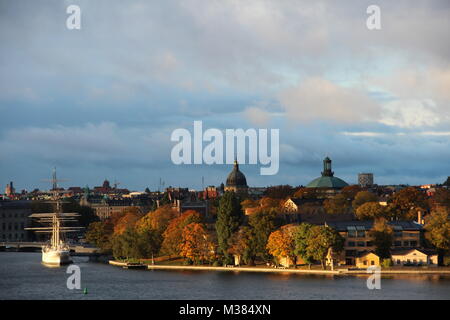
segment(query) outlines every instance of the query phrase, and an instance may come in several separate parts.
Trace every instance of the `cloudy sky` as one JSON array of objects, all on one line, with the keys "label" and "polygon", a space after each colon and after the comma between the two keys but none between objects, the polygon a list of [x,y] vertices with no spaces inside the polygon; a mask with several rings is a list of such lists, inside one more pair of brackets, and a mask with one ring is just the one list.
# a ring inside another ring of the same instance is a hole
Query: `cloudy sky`
[{"label": "cloudy sky", "polygon": [[[170,159],[172,131],[177,128],[192,129],[194,120],[203,120],[203,128],[280,128],[280,171],[274,176],[259,176],[259,165],[241,165],[250,186],[285,184],[302,185],[321,174],[322,159],[327,155],[333,158],[335,174],[350,183],[356,183],[358,172],[373,172],[378,184],[400,184],[442,183],[450,173],[450,4],[449,0],[413,1],[280,1],[246,0],[124,1],[114,0],[76,1],[26,1],[0,0],[0,187],[13,180],[17,189],[48,188],[42,179],[50,178],[52,167],[56,166],[60,177],[69,180],[61,186],[100,185],[105,178],[135,190],[157,189],[160,176],[166,185],[201,188],[203,175],[205,185],[217,185],[225,181],[230,165],[174,165]],[[68,30],[66,7],[75,3],[81,7],[81,30]],[[371,3],[381,7],[381,30],[368,30],[366,9]]]}]

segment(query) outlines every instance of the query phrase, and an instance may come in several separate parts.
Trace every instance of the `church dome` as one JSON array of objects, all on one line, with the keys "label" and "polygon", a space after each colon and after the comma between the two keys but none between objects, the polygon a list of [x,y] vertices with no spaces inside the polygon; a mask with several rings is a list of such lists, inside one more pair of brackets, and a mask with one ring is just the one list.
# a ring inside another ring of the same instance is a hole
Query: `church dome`
[{"label": "church dome", "polygon": [[331,168],[331,164],[332,162],[330,158],[326,157],[323,162],[324,166],[324,171],[322,172],[322,176],[311,181],[306,187],[309,188],[342,188],[349,185],[343,180],[339,178],[335,177],[334,178],[334,173]]},{"label": "church dome", "polygon": [[226,186],[229,187],[247,187],[247,183],[245,175],[239,170],[239,166],[237,161],[235,161],[233,170],[231,172],[228,176],[226,182]]}]

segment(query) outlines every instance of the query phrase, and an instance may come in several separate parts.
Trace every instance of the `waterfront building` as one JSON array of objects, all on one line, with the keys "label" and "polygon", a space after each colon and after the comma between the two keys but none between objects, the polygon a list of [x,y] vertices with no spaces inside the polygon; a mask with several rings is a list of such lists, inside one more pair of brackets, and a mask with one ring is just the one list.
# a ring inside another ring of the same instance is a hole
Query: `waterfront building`
[{"label": "waterfront building", "polygon": [[322,176],[313,180],[307,184],[306,188],[322,188],[337,189],[341,189],[344,187],[349,185],[343,180],[334,176],[334,172],[332,170],[332,160],[327,156],[323,161],[323,169]]},{"label": "waterfront building", "polygon": [[359,173],[358,176],[358,185],[361,187],[365,188],[369,188],[373,186],[374,184],[374,178],[373,173]]},{"label": "waterfront building", "polygon": [[245,175],[239,170],[239,165],[237,161],[235,160],[233,169],[230,173],[227,178],[225,187],[225,191],[232,191],[238,193],[248,193],[248,187]]},{"label": "waterfront building", "polygon": [[23,229],[28,227],[30,223],[29,216],[32,212],[31,207],[31,201],[21,200],[0,200],[0,241],[3,242],[10,241],[8,242],[27,241],[31,241],[31,234],[27,231]]},{"label": "waterfront building", "polygon": [[421,265],[438,266],[438,255],[436,251],[427,249],[419,249],[413,248],[415,249],[397,249],[391,250],[391,255],[393,264],[397,266],[410,265]]},{"label": "waterfront building", "polygon": [[[334,221],[330,222],[327,222],[326,225],[338,231],[345,241],[344,245],[344,249],[340,256],[339,263],[345,265],[353,265],[356,263],[356,259],[363,251],[374,251],[375,247],[368,233],[372,228],[374,223],[373,221]],[[423,226],[413,221],[389,221],[388,223],[394,230],[394,239],[392,249],[417,249],[421,247],[421,238],[423,230]]]},{"label": "waterfront building", "polygon": [[371,251],[362,251],[357,254],[355,264],[357,268],[367,268],[371,266],[380,266],[381,259],[378,255]]}]

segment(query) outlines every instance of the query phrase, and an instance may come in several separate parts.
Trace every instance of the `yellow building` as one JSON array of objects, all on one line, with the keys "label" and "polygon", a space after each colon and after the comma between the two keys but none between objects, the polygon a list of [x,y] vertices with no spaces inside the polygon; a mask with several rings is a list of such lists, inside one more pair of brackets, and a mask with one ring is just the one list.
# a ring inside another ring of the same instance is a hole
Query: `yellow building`
[{"label": "yellow building", "polygon": [[[368,233],[373,227],[373,221],[338,221],[325,223],[330,227],[338,231],[345,240],[344,249],[338,260],[338,264],[343,265],[356,265],[356,258],[361,254],[368,251],[374,251],[375,247]],[[412,221],[390,221],[389,224],[394,230],[394,239],[392,249],[412,249],[420,247],[421,239],[421,234],[423,229],[422,225],[416,223]]]},{"label": "yellow building", "polygon": [[356,260],[355,264],[357,268],[367,268],[371,266],[380,266],[380,264],[381,260],[379,256],[372,252],[360,252],[356,258]]}]

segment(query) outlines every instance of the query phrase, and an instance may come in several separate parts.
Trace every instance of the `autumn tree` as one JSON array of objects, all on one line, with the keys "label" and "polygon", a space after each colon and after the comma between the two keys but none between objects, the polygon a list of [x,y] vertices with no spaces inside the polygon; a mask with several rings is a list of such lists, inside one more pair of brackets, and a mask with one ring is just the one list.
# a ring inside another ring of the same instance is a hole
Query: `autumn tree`
[{"label": "autumn tree", "polygon": [[357,193],[352,203],[352,206],[354,210],[355,210],[361,206],[362,205],[369,202],[377,202],[378,198],[379,197],[375,194],[369,191],[361,191]]},{"label": "autumn tree", "polygon": [[394,232],[392,227],[388,224],[386,219],[382,218],[376,219],[372,228],[368,233],[369,236],[372,240],[373,244],[375,247],[375,252],[381,259],[386,259],[390,257],[390,248],[392,247],[393,237]]},{"label": "autumn tree", "polygon": [[249,216],[249,224],[252,230],[254,235],[255,247],[255,255],[265,261],[269,261],[270,257],[267,251],[266,247],[269,236],[277,227],[279,224],[276,211],[277,210],[270,209],[259,211]]},{"label": "autumn tree", "polygon": [[138,231],[150,230],[154,230],[158,232],[162,235],[166,229],[172,219],[176,218],[180,214],[169,205],[159,207],[157,210],[147,213],[136,225]]},{"label": "autumn tree", "polygon": [[323,204],[325,211],[329,214],[340,214],[348,212],[348,211],[351,207],[351,203],[352,203],[351,199],[347,197],[345,193],[340,193],[330,199],[326,199]]},{"label": "autumn tree", "polygon": [[301,257],[304,262],[311,268],[311,264],[314,262],[314,258],[310,254],[308,250],[308,240],[310,237],[310,231],[313,226],[309,224],[305,223],[301,223],[297,228],[294,236],[295,246],[295,254]]},{"label": "autumn tree", "polygon": [[230,240],[229,254],[239,256],[244,264],[254,265],[254,262],[256,257],[255,238],[251,228],[246,226],[241,226],[232,236]]},{"label": "autumn tree", "polygon": [[197,264],[202,264],[206,261],[211,261],[214,257],[215,254],[214,249],[214,244],[209,235],[202,224],[198,223],[191,223],[184,228],[182,232],[182,238],[180,246],[180,254],[184,257]]},{"label": "autumn tree", "polygon": [[229,247],[229,241],[232,235],[237,229],[241,222],[243,217],[241,205],[239,200],[235,193],[227,191],[220,199],[218,211],[217,215],[216,228],[219,250],[224,255],[226,264],[231,264],[231,259],[228,251]]},{"label": "autumn tree", "polygon": [[114,226],[114,234],[122,234],[128,228],[133,228],[135,227],[137,222],[141,219],[143,215],[142,214],[139,210],[138,208],[133,207],[126,210],[125,209],[124,215],[119,218]]},{"label": "autumn tree", "polygon": [[443,207],[449,209],[450,209],[450,189],[438,188],[432,198],[432,201],[433,207]]},{"label": "autumn tree", "polygon": [[331,228],[327,226],[312,226],[308,233],[309,237],[307,242],[306,255],[316,260],[321,262],[322,268],[325,269],[326,258],[328,253],[331,248],[334,253],[338,253],[342,251],[344,242],[344,240],[338,232]]},{"label": "autumn tree", "polygon": [[202,220],[199,213],[193,210],[188,210],[178,217],[170,221],[169,225],[163,234],[163,240],[161,250],[162,253],[171,256],[173,255],[176,256],[180,254],[180,245],[182,237],[182,232],[185,226],[195,222],[198,223]]},{"label": "autumn tree", "polygon": [[445,208],[440,207],[432,211],[426,222],[425,227],[425,237],[432,245],[438,249],[439,257],[442,264],[442,256],[450,250],[450,229],[449,210]]},{"label": "autumn tree", "polygon": [[381,205],[377,202],[366,202],[357,208],[355,213],[357,218],[360,220],[372,220],[378,218],[384,217],[387,215],[385,207]]},{"label": "autumn tree", "polygon": [[394,194],[389,204],[389,210],[391,217],[398,220],[403,219],[414,220],[416,217],[419,210],[423,211],[429,209],[429,204],[427,200],[426,195],[423,191],[418,190],[413,187],[407,187]]},{"label": "autumn tree", "polygon": [[111,243],[111,239],[114,231],[114,227],[112,223],[108,221],[100,222],[94,222],[90,224],[85,235],[87,241],[93,244],[97,247],[104,251],[108,251],[112,249]]},{"label": "autumn tree", "polygon": [[291,260],[296,267],[296,254],[295,237],[296,227],[292,225],[286,225],[271,233],[268,239],[267,246],[266,246],[269,253],[275,257],[280,258],[287,258]]},{"label": "autumn tree", "polygon": [[296,189],[289,185],[279,185],[277,186],[273,186],[269,187],[265,190],[264,195],[265,196],[269,198],[281,200],[286,198],[292,196]]}]

